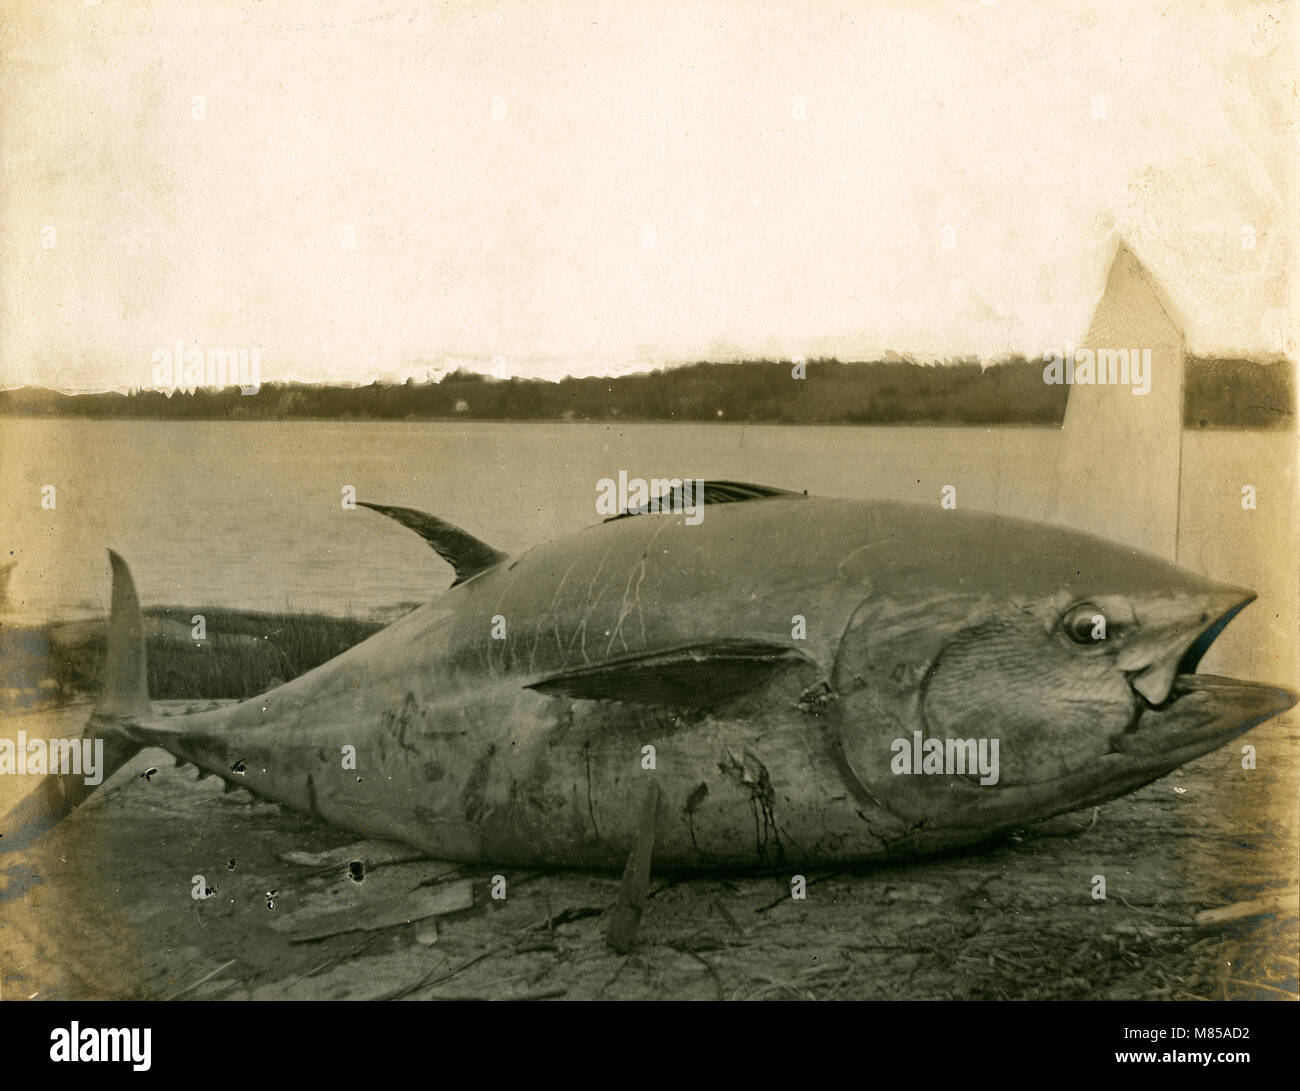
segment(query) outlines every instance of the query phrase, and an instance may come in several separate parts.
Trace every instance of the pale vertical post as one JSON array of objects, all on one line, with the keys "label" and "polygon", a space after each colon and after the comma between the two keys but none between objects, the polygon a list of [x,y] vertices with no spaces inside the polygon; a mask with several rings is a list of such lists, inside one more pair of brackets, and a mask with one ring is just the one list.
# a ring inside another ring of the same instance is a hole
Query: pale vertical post
[{"label": "pale vertical post", "polygon": [[[1130,358],[1129,382],[1070,386],[1059,448],[1057,490],[1049,502],[1050,521],[1092,533],[1174,561],[1178,553],[1185,353],[1182,324],[1162,289],[1125,243],[1119,244],[1088,331],[1076,348],[1094,353],[1126,350]],[[1150,392],[1134,393],[1131,356],[1150,350]],[[1098,355],[1094,379],[1105,366]]]}]

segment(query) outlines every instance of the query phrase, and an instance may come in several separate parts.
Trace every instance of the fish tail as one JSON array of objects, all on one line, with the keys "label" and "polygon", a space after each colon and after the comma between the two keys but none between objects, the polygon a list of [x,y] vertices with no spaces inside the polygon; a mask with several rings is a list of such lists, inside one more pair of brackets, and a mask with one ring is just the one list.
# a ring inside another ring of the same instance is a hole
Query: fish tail
[{"label": "fish tail", "polygon": [[104,744],[93,784],[87,784],[84,773],[50,773],[0,821],[0,853],[22,848],[58,823],[145,745],[132,735],[131,725],[149,717],[146,658],[142,612],[128,565],[116,552],[109,551],[112,574],[112,600],[100,694],[81,737]]}]

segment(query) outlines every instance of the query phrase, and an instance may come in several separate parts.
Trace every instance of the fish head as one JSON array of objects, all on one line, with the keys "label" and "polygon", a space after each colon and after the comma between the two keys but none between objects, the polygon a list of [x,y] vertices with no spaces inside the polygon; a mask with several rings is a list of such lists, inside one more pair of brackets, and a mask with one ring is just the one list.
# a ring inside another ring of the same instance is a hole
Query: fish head
[{"label": "fish head", "polygon": [[1196,673],[1201,657],[1229,622],[1256,597],[1250,590],[1224,585],[1115,544],[1053,528],[992,523],[994,533],[965,533],[977,554],[960,561],[943,552],[943,542],[877,568],[871,594],[859,607],[843,638],[834,671],[840,752],[866,797],[905,821],[926,844],[973,841],[992,832],[1107,800],[1148,783],[1296,705],[1297,695],[1278,686]]}]

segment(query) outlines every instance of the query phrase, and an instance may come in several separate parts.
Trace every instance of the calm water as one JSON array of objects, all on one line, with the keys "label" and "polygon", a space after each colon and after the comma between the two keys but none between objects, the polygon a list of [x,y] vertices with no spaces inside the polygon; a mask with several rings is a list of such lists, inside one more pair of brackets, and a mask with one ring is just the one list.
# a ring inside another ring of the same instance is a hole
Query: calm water
[{"label": "calm water", "polygon": [[[943,484],[956,485],[960,506],[1037,517],[1063,488],[1058,429],[800,427],[692,424],[259,423],[5,420],[0,420],[0,496],[4,558],[16,560],[4,616],[37,619],[103,615],[108,601],[107,546],[128,558],[144,603],[363,612],[436,596],[450,583],[450,569],[413,534],[367,509],[343,510],[341,489],[354,485],[358,498],[416,507],[441,516],[511,553],[595,523],[596,480],[625,470],[634,477],[684,476],[755,481],[817,494],[936,502]],[[1209,432],[1184,435],[1182,563],[1261,591],[1261,601],[1238,640],[1267,643],[1290,630],[1295,591],[1293,435]],[[1257,512],[1240,510],[1240,483],[1255,483],[1261,498]],[[56,510],[39,507],[43,485],[56,486]]]}]

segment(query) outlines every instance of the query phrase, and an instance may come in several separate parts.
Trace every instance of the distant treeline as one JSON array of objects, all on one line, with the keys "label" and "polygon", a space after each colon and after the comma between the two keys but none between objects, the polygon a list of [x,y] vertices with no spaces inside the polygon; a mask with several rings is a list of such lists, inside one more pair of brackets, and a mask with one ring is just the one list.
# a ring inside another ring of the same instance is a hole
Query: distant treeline
[{"label": "distant treeline", "polygon": [[[102,418],[271,420],[322,419],[362,420],[681,421],[737,421],[801,424],[840,424],[1057,425],[1063,418],[1069,387],[1044,383],[1042,363],[1017,357],[986,368],[971,362],[931,365],[892,361],[861,363],[820,360],[808,361],[805,378],[795,379],[789,362],[702,363],[616,378],[567,378],[558,382],[518,378],[502,380],[459,370],[435,382],[349,386],[267,383],[254,395],[242,395],[236,387],[167,395],[156,391],[66,395],[37,387],[0,391],[0,415]],[[1292,366],[1288,363],[1264,364],[1243,360],[1187,358],[1184,417],[1188,428],[1288,428],[1293,424]]]}]

